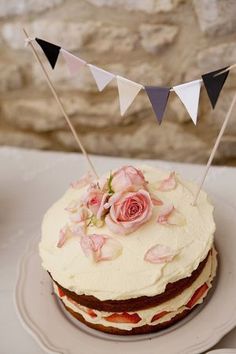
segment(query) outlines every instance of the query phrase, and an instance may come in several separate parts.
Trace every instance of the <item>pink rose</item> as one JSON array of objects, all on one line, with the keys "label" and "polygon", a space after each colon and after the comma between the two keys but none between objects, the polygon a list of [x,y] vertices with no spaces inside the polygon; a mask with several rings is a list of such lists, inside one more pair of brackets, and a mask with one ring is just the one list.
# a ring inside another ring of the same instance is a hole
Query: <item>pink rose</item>
[{"label": "pink rose", "polygon": [[118,234],[128,234],[136,230],[150,219],[152,215],[152,210],[153,206],[152,201],[149,194],[146,190],[141,189],[140,191],[134,192],[117,193],[112,196],[106,206],[106,207],[110,207],[109,213],[106,217],[105,221],[110,230]]},{"label": "pink rose", "polygon": [[85,205],[92,213],[97,219],[101,219],[105,212],[104,205],[106,203],[108,196],[108,194],[103,192],[97,185],[90,185],[90,186],[86,194],[83,199],[83,201]]},{"label": "pink rose", "polygon": [[145,180],[143,173],[139,170],[131,166],[124,166],[116,171],[113,175],[112,178],[111,186],[113,191],[116,192],[128,190],[132,191],[130,190],[135,191],[139,189],[146,189],[147,182]]}]

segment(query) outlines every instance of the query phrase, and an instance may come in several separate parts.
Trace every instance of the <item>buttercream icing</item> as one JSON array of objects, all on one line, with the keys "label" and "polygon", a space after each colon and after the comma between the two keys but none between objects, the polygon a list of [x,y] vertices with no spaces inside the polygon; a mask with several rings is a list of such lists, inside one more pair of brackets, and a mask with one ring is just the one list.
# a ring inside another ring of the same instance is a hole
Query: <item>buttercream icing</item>
[{"label": "buttercream icing", "polygon": [[[106,234],[118,240],[122,246],[122,253],[117,259],[95,263],[85,256],[80,246],[79,239],[75,237],[68,240],[62,248],[57,248],[58,236],[61,228],[70,222],[68,213],[65,209],[71,202],[80,199],[87,187],[79,189],[69,188],[62,198],[57,201],[48,211],[45,215],[42,226],[42,236],[39,249],[43,267],[51,273],[54,280],[66,288],[78,294],[92,295],[101,300],[115,300],[135,298],[143,295],[153,296],[164,292],[167,284],[189,276],[197,268],[199,264],[207,255],[212,246],[215,227],[213,216],[213,207],[204,191],[200,193],[196,207],[192,205],[194,193],[198,190],[196,184],[186,181],[177,174],[177,185],[175,189],[168,191],[157,191],[154,187],[161,180],[168,177],[169,172],[147,166],[140,167],[148,183],[148,188],[165,203],[172,203],[176,209],[185,217],[185,224],[180,226],[158,224],[156,220],[158,206],[154,206],[151,220],[129,235],[118,235],[110,231],[106,225],[100,228],[93,225],[89,225],[89,233]],[[160,264],[153,264],[145,261],[144,255],[154,244],[160,244],[170,247],[175,250],[176,255],[171,262]]]}]

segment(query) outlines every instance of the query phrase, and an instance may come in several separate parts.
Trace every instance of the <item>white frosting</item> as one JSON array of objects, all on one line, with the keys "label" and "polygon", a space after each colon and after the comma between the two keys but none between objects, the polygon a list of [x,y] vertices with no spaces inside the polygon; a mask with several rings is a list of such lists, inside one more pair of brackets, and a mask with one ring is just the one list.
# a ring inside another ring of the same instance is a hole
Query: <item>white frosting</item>
[{"label": "white frosting", "polygon": [[[151,325],[156,325],[165,322],[169,320],[179,313],[181,313],[188,308],[185,306],[192,297],[196,290],[202,286],[205,282],[208,286],[208,289],[198,300],[193,307],[203,302],[203,300],[212,286],[212,281],[216,273],[217,263],[216,252],[213,248],[212,254],[209,258],[203,270],[197,279],[193,283],[191,286],[186,289],[179,295],[159,305],[145,310],[137,311],[134,313],[137,313],[141,319],[137,324],[123,323],[114,323],[106,321],[105,317],[111,315],[113,312],[108,312],[93,310],[96,313],[97,317],[93,317],[89,316],[86,312],[86,308],[82,306],[76,304],[65,296],[61,297],[58,291],[57,285],[54,284],[54,290],[67,307],[71,309],[75,312],[81,314],[86,321],[95,324],[99,324],[105,326],[109,326],[121,329],[130,330],[135,327],[140,327],[146,324]],[[151,321],[154,315],[164,311],[168,312],[167,314],[152,323]],[[129,312],[129,314],[133,314],[134,312]]]},{"label": "white frosting", "polygon": [[[193,196],[197,188],[195,184],[182,180],[178,175],[178,185],[174,190],[167,192],[155,192],[157,196],[165,202],[172,202],[177,210],[184,215],[187,223],[183,226],[164,226],[156,223],[156,206],[154,210],[152,219],[130,235],[125,236],[113,234],[106,225],[101,228],[89,227],[89,233],[106,234],[118,239],[123,247],[122,254],[114,260],[94,263],[84,255],[78,238],[72,238],[61,248],[57,247],[59,232],[62,227],[69,222],[68,213],[65,209],[71,201],[80,198],[86,188],[78,190],[70,188],[61,199],[49,209],[44,218],[42,228],[42,237],[39,247],[43,267],[50,272],[53,278],[62,286],[78,294],[92,295],[101,300],[128,299],[145,295],[153,296],[164,292],[167,284],[189,276],[206,256],[212,246],[215,227],[213,216],[213,206],[209,203],[206,193],[202,191],[199,196],[197,206],[192,206]],[[179,253],[171,262],[164,264],[152,264],[145,261],[144,256],[148,249],[156,244],[163,244],[175,249]],[[145,166],[140,168],[149,182],[150,187],[162,179],[168,176],[169,172]]]}]

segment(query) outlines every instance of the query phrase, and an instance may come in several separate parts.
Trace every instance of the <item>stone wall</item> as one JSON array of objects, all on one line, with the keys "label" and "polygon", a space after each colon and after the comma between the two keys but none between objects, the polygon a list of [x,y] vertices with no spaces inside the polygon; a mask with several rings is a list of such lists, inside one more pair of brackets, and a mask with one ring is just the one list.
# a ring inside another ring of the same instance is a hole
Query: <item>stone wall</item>
[{"label": "stone wall", "polygon": [[[31,36],[37,36],[58,44],[94,64],[143,84],[168,86],[199,78],[201,74],[236,62],[236,1],[231,0],[74,0],[11,0],[0,2],[0,144],[46,149],[74,151],[77,147],[49,90],[29,48],[24,48],[24,37],[22,33],[22,25],[26,28]],[[63,61],[60,57],[55,71],[50,73],[56,88],[88,151],[97,154],[166,159],[177,161],[205,162],[233,95],[236,84],[236,71],[231,72],[214,112],[211,110],[204,88],[201,92],[199,112],[199,123],[196,128],[175,94],[171,95],[163,124],[158,126],[148,100],[144,93],[140,94],[123,119],[119,114],[117,88],[114,84],[105,89],[102,93],[98,93],[90,73],[85,68],[77,78],[71,79]],[[236,164],[236,108],[217,155],[215,163]]]}]

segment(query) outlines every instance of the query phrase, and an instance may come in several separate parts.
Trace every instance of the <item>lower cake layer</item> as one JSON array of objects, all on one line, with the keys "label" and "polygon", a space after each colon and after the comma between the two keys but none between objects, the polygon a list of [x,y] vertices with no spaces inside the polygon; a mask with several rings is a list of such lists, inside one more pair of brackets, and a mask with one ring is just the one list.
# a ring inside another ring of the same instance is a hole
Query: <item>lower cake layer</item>
[{"label": "lower cake layer", "polygon": [[208,257],[203,269],[195,281],[187,288],[182,291],[182,293],[169,300],[158,305],[150,308],[138,311],[116,312],[107,312],[89,308],[82,305],[72,299],[67,295],[54,282],[54,288],[55,292],[59,297],[68,311],[75,317],[82,322],[93,328],[106,332],[116,334],[136,334],[153,332],[170,326],[184,317],[196,306],[202,302],[212,285],[212,281],[216,273],[217,263],[216,253],[215,249],[213,249]]},{"label": "lower cake layer", "polygon": [[142,309],[148,309],[161,304],[177,296],[182,293],[185,289],[189,288],[199,276],[204,268],[208,259],[211,254],[211,249],[206,257],[206,258],[201,261],[197,268],[193,271],[191,275],[185,278],[180,279],[176,282],[167,284],[166,288],[164,292],[150,297],[145,295],[137,298],[132,298],[120,300],[100,300],[92,295],[80,295],[65,288],[60,285],[53,277],[49,272],[51,277],[54,282],[61,290],[66,296],[73,300],[77,303],[86,307],[95,309],[100,311],[109,312],[125,312],[130,311],[134,312],[138,311]]},{"label": "lower cake layer", "polygon": [[66,310],[74,317],[81,322],[91,328],[102,332],[111,334],[116,335],[131,335],[146,334],[159,331],[160,330],[167,328],[181,320],[187,316],[192,310],[193,309],[187,309],[171,318],[170,320],[154,325],[145,325],[138,327],[133,327],[133,328],[129,330],[125,330],[118,328],[110,326],[104,326],[100,324],[97,324],[86,321],[83,316],[64,305]]}]

